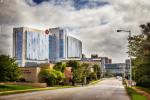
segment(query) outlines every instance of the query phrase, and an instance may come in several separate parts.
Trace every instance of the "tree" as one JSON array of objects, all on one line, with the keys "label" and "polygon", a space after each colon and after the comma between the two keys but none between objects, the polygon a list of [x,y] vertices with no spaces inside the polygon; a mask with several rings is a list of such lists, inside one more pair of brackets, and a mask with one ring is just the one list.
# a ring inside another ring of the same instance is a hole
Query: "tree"
[{"label": "tree", "polygon": [[129,45],[129,46],[131,50],[131,54],[133,58],[134,56],[134,59],[132,59],[133,65],[132,63],[133,67],[133,71],[134,75],[132,75],[134,79],[137,83],[137,85],[145,86],[150,87],[150,23],[145,24],[141,25],[140,26],[142,30],[142,34],[136,35],[135,35],[132,37],[128,39],[131,41]]},{"label": "tree", "polygon": [[58,71],[61,71],[63,74],[66,68],[66,64],[61,63],[63,62],[58,62],[54,65],[54,69]]},{"label": "tree", "polygon": [[87,78],[89,77],[90,71],[89,64],[85,63],[84,62],[81,66],[82,74],[82,82],[83,84],[87,84],[88,80]]},{"label": "tree", "polygon": [[16,60],[15,59],[10,57],[11,56],[1,55],[0,56],[0,80],[1,82],[10,81],[16,81],[20,78],[21,74],[20,70],[16,63]]},{"label": "tree", "polygon": [[100,79],[101,75],[101,69],[99,65],[97,64],[95,64],[93,65],[94,71],[96,74],[96,80],[99,79]]},{"label": "tree", "polygon": [[71,67],[72,69],[73,76],[72,80],[72,84],[74,87],[75,83],[83,81],[82,80],[82,70],[80,68],[80,63],[79,62],[70,60],[70,62],[69,60],[66,64],[67,67]]}]

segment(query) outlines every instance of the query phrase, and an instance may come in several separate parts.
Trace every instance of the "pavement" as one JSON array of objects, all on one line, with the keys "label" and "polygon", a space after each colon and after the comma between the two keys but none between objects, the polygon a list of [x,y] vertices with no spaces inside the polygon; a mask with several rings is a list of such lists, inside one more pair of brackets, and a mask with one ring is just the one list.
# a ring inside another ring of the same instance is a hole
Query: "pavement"
[{"label": "pavement", "polygon": [[108,78],[110,79],[106,79],[96,84],[88,86],[72,88],[59,89],[55,90],[51,90],[41,91],[33,92],[18,94],[9,95],[5,96],[1,96],[0,99],[1,100],[130,100],[129,96],[127,94],[123,85],[122,86],[122,81],[120,81],[114,78]]}]

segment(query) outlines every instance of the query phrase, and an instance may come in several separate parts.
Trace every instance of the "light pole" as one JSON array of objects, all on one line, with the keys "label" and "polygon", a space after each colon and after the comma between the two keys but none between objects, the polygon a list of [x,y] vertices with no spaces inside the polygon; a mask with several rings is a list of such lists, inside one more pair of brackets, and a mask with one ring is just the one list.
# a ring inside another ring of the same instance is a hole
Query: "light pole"
[{"label": "light pole", "polygon": [[[132,88],[132,69],[131,56],[131,48],[129,46],[129,56],[130,60],[129,58],[130,62],[130,84]],[[131,42],[131,30],[117,30],[117,32],[128,32],[129,34],[129,45]]]}]

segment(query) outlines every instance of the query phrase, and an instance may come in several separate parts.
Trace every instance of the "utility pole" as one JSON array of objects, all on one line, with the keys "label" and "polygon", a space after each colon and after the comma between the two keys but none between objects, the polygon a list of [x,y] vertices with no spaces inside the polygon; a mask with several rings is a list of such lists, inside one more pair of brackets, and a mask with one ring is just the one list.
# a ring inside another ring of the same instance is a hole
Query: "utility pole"
[{"label": "utility pole", "polygon": [[[130,85],[132,88],[132,68],[131,55],[131,47],[129,46],[129,57],[130,63],[129,61],[130,65]],[[131,43],[131,30],[117,30],[117,32],[128,32],[129,34],[128,39],[129,37],[129,45]]]},{"label": "utility pole", "polygon": [[[132,66],[131,68],[132,64],[131,51],[131,47],[129,46],[129,52],[130,64],[130,84],[132,88]],[[129,31],[129,45],[131,43],[131,31]]]}]

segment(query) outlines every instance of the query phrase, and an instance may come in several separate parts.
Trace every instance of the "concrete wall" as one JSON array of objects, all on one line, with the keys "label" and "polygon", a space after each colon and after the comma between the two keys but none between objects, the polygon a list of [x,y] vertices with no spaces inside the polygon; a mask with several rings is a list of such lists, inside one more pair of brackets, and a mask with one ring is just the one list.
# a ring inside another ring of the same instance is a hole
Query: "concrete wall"
[{"label": "concrete wall", "polygon": [[21,68],[21,73],[23,78],[27,81],[30,82],[35,82],[33,83],[39,82],[38,76],[41,68],[39,67],[21,67],[20,70]]}]

